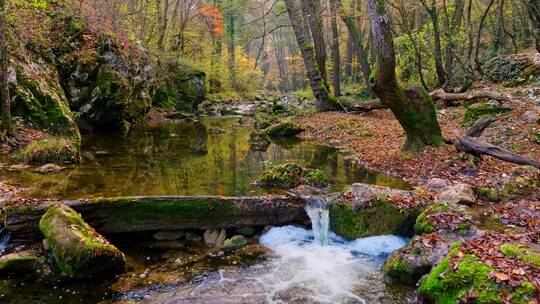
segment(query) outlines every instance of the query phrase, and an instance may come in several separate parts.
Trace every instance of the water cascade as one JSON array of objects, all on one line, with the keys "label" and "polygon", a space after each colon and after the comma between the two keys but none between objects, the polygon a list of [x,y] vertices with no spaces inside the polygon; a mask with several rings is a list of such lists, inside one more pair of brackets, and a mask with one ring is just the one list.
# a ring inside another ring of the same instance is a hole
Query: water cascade
[{"label": "water cascade", "polygon": [[328,245],[329,218],[329,212],[326,208],[326,202],[323,198],[317,197],[311,197],[307,199],[308,203],[305,209],[311,221],[314,238],[315,243],[322,246]]}]

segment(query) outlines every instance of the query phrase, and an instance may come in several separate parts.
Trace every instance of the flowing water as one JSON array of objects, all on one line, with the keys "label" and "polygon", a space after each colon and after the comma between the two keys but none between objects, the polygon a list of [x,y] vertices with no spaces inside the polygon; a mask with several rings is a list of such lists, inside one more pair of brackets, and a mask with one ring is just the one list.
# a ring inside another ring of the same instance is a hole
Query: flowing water
[{"label": "flowing water", "polygon": [[[142,244],[144,237],[138,234],[135,240],[111,239],[128,257],[129,271],[121,277],[109,280],[87,282],[55,277],[43,278],[35,274],[16,280],[0,280],[0,303],[95,303],[103,301],[110,303],[130,301],[137,303],[384,303],[392,304],[407,303],[411,300],[411,290],[385,284],[381,271],[384,260],[390,252],[405,245],[406,239],[396,236],[378,236],[350,241],[342,239],[329,230],[329,219],[325,201],[313,196],[305,209],[312,223],[312,230],[294,226],[274,227],[257,238],[251,238],[249,248],[267,247],[270,252],[261,254],[261,258],[233,253],[208,253],[209,248],[149,249]],[[295,162],[305,167],[324,170],[330,179],[333,191],[340,191],[343,186],[356,182],[361,182],[408,189],[408,184],[397,178],[371,172],[355,165],[336,149],[296,140],[276,140],[264,151],[252,151],[248,141],[251,130],[238,124],[239,118],[205,118],[195,122],[166,122],[136,127],[126,137],[120,134],[92,135],[84,137],[82,148],[83,161],[60,172],[46,175],[34,172],[32,168],[22,169],[5,166],[0,169],[0,177],[25,188],[23,195],[34,197],[63,198],[136,195],[256,195],[267,193],[253,184],[268,163]],[[179,266],[178,262],[194,256],[204,256],[200,261],[190,266]],[[0,233],[0,255],[9,239],[9,234]]]},{"label": "flowing water", "polygon": [[32,168],[21,170],[8,166],[0,167],[0,179],[8,179],[13,184],[26,188],[23,195],[37,197],[73,199],[95,197],[150,195],[220,195],[231,196],[264,194],[266,192],[252,183],[257,180],[264,167],[271,163],[295,162],[305,167],[324,170],[333,184],[333,190],[341,190],[342,186],[357,182],[383,185],[398,188],[406,188],[410,186],[401,179],[372,172],[356,165],[347,160],[346,156],[336,149],[293,139],[275,141],[264,151],[254,151],[250,148],[249,137],[252,129],[239,125],[239,118],[203,118],[195,122],[178,121],[164,122],[134,127],[126,137],[121,134],[95,134],[84,136],[81,150],[83,158],[80,164],[72,166],[61,172],[44,175],[34,172]]},{"label": "flowing water", "polygon": [[384,283],[381,273],[382,263],[389,253],[404,246],[408,240],[398,236],[377,236],[349,241],[343,239],[328,230],[328,212],[324,208],[324,202],[316,199],[306,209],[312,221],[312,230],[294,226],[274,227],[260,237],[260,243],[270,249],[274,253],[270,259],[265,262],[247,267],[225,268],[207,272],[186,284],[170,288],[138,290],[134,293],[125,293],[122,299],[135,300],[142,303],[227,303],[231,304],[244,303],[270,303],[274,304],[289,303],[386,303],[390,304],[409,303],[412,299],[412,293],[407,288],[396,288]]}]

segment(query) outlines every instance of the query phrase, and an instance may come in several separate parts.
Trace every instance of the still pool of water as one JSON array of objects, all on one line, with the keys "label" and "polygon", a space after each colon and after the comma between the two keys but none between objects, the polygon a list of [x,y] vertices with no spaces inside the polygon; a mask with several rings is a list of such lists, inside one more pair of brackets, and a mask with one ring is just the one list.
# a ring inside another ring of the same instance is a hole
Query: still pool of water
[{"label": "still pool of water", "polygon": [[265,192],[254,184],[264,167],[270,163],[296,162],[306,167],[324,170],[331,179],[333,190],[340,190],[343,186],[356,182],[384,185],[396,188],[405,188],[409,185],[400,179],[371,172],[355,165],[336,149],[297,140],[281,140],[273,142],[265,151],[254,151],[250,148],[249,137],[252,130],[239,124],[239,118],[202,118],[195,122],[175,121],[139,126],[132,129],[126,137],[120,134],[91,134],[83,138],[82,149],[83,162],[58,173],[44,175],[28,170],[9,170],[7,166],[0,170],[0,176],[7,178],[14,184],[27,189],[23,195],[41,198],[59,198],[70,199],[100,197],[150,195],[216,195],[235,196],[264,194]]}]

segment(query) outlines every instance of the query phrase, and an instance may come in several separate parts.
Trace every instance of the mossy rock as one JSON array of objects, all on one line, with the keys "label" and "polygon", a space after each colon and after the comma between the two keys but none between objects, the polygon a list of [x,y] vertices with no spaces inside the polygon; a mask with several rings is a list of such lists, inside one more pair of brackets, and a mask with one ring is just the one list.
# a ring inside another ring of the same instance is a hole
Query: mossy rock
[{"label": "mossy rock", "polygon": [[197,110],[198,106],[206,97],[205,87],[204,85],[206,74],[202,71],[185,62],[179,63],[169,62],[158,73],[159,81],[159,85],[153,97],[153,105],[159,108],[173,108],[180,111],[192,112]]},{"label": "mossy rock", "polygon": [[383,197],[377,197],[358,206],[353,207],[350,202],[340,200],[330,206],[330,224],[333,231],[337,234],[348,239],[354,239],[376,235],[392,234],[395,235],[411,235],[414,222],[420,211],[414,208],[401,210],[397,208],[395,204],[389,200]]},{"label": "mossy rock", "polygon": [[[471,222],[468,215],[469,209],[468,207],[455,205],[446,203],[437,203],[425,209],[417,218],[414,225],[415,233],[419,235],[432,233],[439,230],[443,230],[449,232],[459,232],[468,230],[471,226]],[[438,216],[445,218],[445,222],[439,221]],[[457,220],[454,222],[446,221],[453,217]]]},{"label": "mossy rock", "polygon": [[486,201],[493,202],[498,202],[502,201],[505,197],[505,195],[500,191],[498,191],[492,188],[483,187],[481,188],[476,189],[476,195],[482,199]]},{"label": "mossy rock", "polygon": [[308,172],[305,176],[305,180],[308,185],[319,188],[324,188],[328,186],[329,182],[329,181],[328,177],[324,171],[317,169],[313,170],[308,170]]},{"label": "mossy rock", "polygon": [[272,166],[266,169],[261,175],[259,179],[259,183],[261,187],[266,188],[277,188],[288,189],[296,187],[302,184],[305,169],[298,164],[290,163],[285,164]]},{"label": "mossy rock", "polygon": [[245,246],[247,243],[247,239],[242,235],[235,235],[229,239],[225,240],[221,248],[228,249],[239,248]]},{"label": "mossy rock", "polygon": [[491,104],[481,104],[479,103],[468,106],[462,122],[464,126],[465,125],[471,125],[475,122],[480,118],[484,116],[511,112],[512,110],[511,108],[501,107]]},{"label": "mossy rock", "polygon": [[83,220],[81,216],[71,208],[62,204],[55,204],[49,207],[48,211],[44,214],[39,223],[39,228],[45,237],[59,269],[67,275],[71,277],[108,276],[124,271],[126,266],[126,262],[124,254],[110,243]]},{"label": "mossy rock", "polygon": [[40,264],[44,262],[42,258],[38,256],[35,252],[29,251],[23,251],[0,256],[0,276],[9,275],[23,275],[35,270],[39,267]]},{"label": "mossy rock", "polygon": [[265,129],[265,132],[270,136],[283,136],[283,137],[296,135],[304,131],[303,129],[297,126],[290,121],[285,121],[271,126]]},{"label": "mossy rock", "polygon": [[18,150],[12,155],[10,155],[10,161],[17,162],[22,162],[32,164],[63,163],[74,163],[79,161],[80,144],[72,139],[57,137],[54,137],[32,142],[27,146]]},{"label": "mossy rock", "polygon": [[505,243],[500,246],[501,252],[506,256],[512,258],[517,258],[525,262],[530,263],[540,268],[540,252],[536,251],[529,247],[521,244],[517,244]]},{"label": "mossy rock", "polygon": [[441,304],[456,304],[467,295],[471,296],[475,299],[468,299],[475,303],[505,303],[500,294],[511,294],[513,303],[527,303],[536,296],[536,291],[534,287],[531,283],[525,281],[512,292],[504,285],[498,283],[489,275],[496,271],[489,266],[483,263],[475,256],[471,254],[467,254],[463,256],[456,266],[452,266],[451,259],[458,251],[454,250],[444,259],[425,277],[420,282],[418,292],[421,298],[428,303]]}]

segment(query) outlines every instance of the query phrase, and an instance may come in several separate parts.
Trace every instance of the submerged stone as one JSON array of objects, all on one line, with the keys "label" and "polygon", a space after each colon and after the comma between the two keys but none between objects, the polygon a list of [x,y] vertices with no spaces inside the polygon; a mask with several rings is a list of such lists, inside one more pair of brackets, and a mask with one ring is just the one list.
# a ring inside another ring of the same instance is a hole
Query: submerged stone
[{"label": "submerged stone", "polygon": [[205,244],[211,247],[218,247],[222,245],[226,238],[226,233],[225,229],[218,230],[216,229],[209,229],[207,230],[206,230],[203,236],[203,237]]},{"label": "submerged stone", "polygon": [[159,241],[172,241],[177,240],[183,237],[185,233],[181,230],[160,230],[153,235],[153,238]]},{"label": "submerged stone", "polygon": [[292,136],[296,135],[300,133],[304,130],[296,125],[289,121],[285,121],[271,126],[265,129],[265,132],[270,136]]},{"label": "submerged stone", "polygon": [[37,269],[40,264],[43,263],[43,258],[38,256],[36,252],[32,251],[22,251],[0,256],[0,276],[9,275],[21,275],[28,274],[29,271],[33,271]]},{"label": "submerged stone", "polygon": [[221,247],[221,248],[226,249],[239,248],[244,246],[247,244],[247,240],[244,236],[240,235],[236,235],[226,240],[225,241]]},{"label": "submerged stone", "polygon": [[84,221],[79,214],[69,207],[62,204],[53,204],[48,210],[39,222],[39,228],[45,237],[59,269],[70,277],[106,276],[125,271],[126,261],[122,252],[120,251]]},{"label": "submerged stone", "polygon": [[44,174],[58,172],[65,169],[64,167],[59,166],[55,164],[46,164],[44,165],[39,167],[33,170],[36,172]]}]

